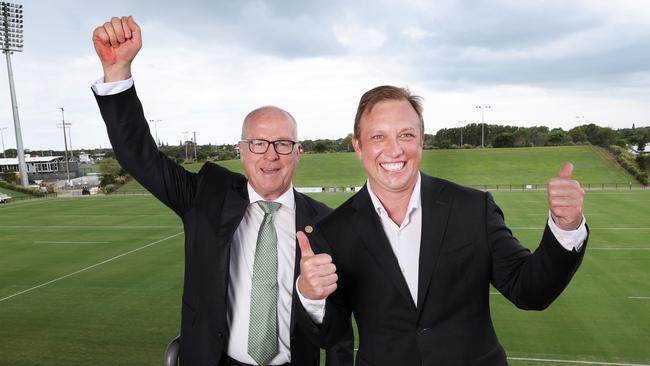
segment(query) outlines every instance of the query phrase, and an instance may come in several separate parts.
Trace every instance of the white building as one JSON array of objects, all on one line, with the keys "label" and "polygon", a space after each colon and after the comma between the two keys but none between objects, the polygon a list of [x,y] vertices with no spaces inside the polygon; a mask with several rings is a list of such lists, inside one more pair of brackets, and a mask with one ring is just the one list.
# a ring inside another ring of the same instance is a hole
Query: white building
[{"label": "white building", "polygon": [[[37,180],[62,179],[67,179],[66,165],[64,157],[58,156],[32,157],[26,154],[25,158],[28,174],[31,180]],[[19,162],[17,158],[0,158],[0,172],[11,171],[19,172]],[[75,178],[79,176],[79,170],[78,163],[70,161],[68,164],[70,173],[70,178]]]}]

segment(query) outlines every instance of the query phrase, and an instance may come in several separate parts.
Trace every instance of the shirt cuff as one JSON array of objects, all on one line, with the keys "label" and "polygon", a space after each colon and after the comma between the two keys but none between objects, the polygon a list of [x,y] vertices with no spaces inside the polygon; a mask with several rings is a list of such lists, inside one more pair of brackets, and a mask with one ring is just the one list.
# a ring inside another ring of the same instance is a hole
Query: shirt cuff
[{"label": "shirt cuff", "polygon": [[580,251],[584,242],[587,237],[586,221],[584,216],[582,217],[580,226],[575,230],[564,230],[558,227],[554,222],[549,211],[548,225],[551,231],[554,235],[556,239],[566,250],[570,251],[574,250],[576,251]]},{"label": "shirt cuff", "polygon": [[301,302],[304,308],[314,323],[318,324],[322,324],[324,318],[326,301],[325,299],[315,300],[308,299],[303,296],[298,288],[298,284],[299,276],[295,284],[296,291]]},{"label": "shirt cuff", "polygon": [[94,83],[91,87],[95,94],[99,96],[105,96],[117,94],[122,92],[132,87],[134,84],[133,78],[131,77],[127,79],[113,82],[105,82],[103,77],[94,82]]}]

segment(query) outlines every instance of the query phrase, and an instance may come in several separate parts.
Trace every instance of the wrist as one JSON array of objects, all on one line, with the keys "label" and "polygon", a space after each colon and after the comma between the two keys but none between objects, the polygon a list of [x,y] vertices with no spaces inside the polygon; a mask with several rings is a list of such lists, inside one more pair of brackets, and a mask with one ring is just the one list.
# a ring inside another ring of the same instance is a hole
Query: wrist
[{"label": "wrist", "polygon": [[130,65],[119,66],[113,65],[112,66],[104,68],[104,82],[109,83],[107,82],[112,82],[126,80],[131,77],[131,70]]}]

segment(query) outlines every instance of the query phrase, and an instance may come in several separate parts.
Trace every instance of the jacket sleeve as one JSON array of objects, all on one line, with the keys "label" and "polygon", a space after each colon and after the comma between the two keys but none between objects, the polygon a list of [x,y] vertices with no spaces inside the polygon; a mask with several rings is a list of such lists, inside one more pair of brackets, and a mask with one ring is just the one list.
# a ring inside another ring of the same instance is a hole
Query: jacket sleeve
[{"label": "jacket sleeve", "polygon": [[486,193],[485,197],[486,219],[486,234],[492,258],[492,273],[491,282],[503,295],[519,308],[529,310],[542,310],[548,307],[561,293],[566,287],[577,270],[583,258],[587,243],[587,238],[579,252],[566,250],[555,238],[547,225],[544,230],[541,242],[536,250],[532,253],[521,245],[505,225],[503,213],[493,200],[491,194]]},{"label": "jacket sleeve", "polygon": [[124,168],[130,174],[151,193],[180,216],[187,212],[192,205],[196,189],[197,179],[196,174],[187,171],[160,152],[151,134],[134,86],[116,95],[101,96],[95,95],[101,114],[105,122],[109,138],[117,159]]}]

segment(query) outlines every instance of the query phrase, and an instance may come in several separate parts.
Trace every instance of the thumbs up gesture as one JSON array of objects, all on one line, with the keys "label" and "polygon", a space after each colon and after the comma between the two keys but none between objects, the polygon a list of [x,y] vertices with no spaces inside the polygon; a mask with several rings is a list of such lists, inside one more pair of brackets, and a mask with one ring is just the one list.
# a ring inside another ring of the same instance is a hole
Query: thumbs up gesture
[{"label": "thumbs up gesture", "polygon": [[548,184],[548,200],[552,219],[559,228],[565,230],[575,230],[580,226],[583,214],[583,210],[584,192],[579,183],[571,178],[573,167],[572,163],[566,163],[560,170],[558,177],[551,179]]},{"label": "thumbs up gesture", "polygon": [[300,268],[300,275],[298,279],[298,288],[301,294],[306,298],[312,300],[320,300],[325,299],[336,290],[338,277],[336,273],[336,268],[330,255],[324,253],[320,254],[313,254],[309,240],[303,232],[299,231],[296,235],[299,243],[301,253]]}]

